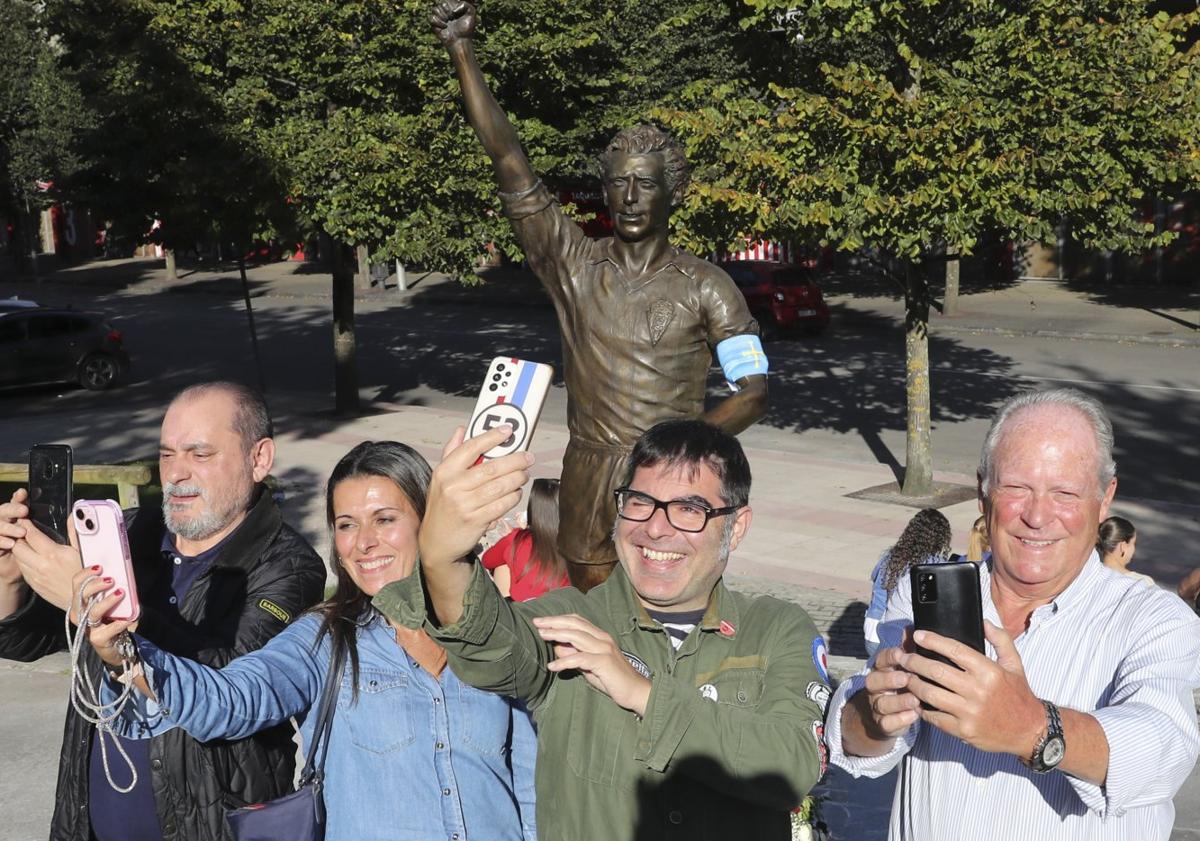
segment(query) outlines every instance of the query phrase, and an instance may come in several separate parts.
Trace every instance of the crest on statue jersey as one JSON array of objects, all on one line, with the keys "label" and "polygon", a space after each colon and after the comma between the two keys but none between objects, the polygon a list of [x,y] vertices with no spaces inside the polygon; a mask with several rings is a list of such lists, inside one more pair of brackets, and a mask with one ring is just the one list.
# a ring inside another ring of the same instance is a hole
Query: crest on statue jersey
[{"label": "crest on statue jersey", "polygon": [[664,299],[657,299],[652,302],[647,314],[651,341],[652,345],[657,345],[665,333],[674,315],[674,306],[671,302]]}]

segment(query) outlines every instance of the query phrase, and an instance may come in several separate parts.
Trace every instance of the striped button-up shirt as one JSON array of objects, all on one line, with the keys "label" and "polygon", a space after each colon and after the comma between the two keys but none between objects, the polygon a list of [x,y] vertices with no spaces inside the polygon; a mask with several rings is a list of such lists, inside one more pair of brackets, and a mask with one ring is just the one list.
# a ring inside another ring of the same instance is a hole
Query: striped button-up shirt
[{"label": "striped button-up shirt", "polygon": [[[1057,770],[1040,775],[1029,770],[1013,755],[981,751],[919,720],[886,755],[873,758],[848,757],[842,750],[840,715],[848,698],[864,687],[866,671],[844,682],[831,703],[826,727],[831,761],[856,776],[878,777],[903,762],[895,792],[889,834],[891,841],[1006,841],[1017,838],[1093,841],[1167,841],[1174,818],[1172,799],[1200,756],[1200,737],[1192,691],[1200,684],[1200,621],[1177,596],[1104,567],[1095,552],[1077,577],[1056,599],[1033,612],[1027,630],[1014,641],[1035,696],[1095,716],[1106,734],[1110,754],[1106,784],[1100,787]],[[911,623],[911,592],[906,576],[895,590],[880,628],[882,647],[898,645],[903,629]],[[989,568],[980,568],[985,619],[1002,625],[991,596]],[[987,644],[987,655],[995,660],[995,650]]]}]

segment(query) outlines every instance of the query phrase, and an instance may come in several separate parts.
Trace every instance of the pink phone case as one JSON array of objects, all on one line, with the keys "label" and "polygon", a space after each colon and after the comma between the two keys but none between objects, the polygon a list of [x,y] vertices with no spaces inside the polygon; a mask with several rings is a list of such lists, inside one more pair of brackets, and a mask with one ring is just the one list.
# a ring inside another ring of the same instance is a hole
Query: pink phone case
[{"label": "pink phone case", "polygon": [[126,596],[106,615],[105,619],[128,620],[136,619],[141,613],[122,512],[119,506],[111,500],[78,500],[73,507],[72,514],[84,566],[99,566],[102,570],[101,575],[112,579],[114,583],[112,590],[123,589]]}]

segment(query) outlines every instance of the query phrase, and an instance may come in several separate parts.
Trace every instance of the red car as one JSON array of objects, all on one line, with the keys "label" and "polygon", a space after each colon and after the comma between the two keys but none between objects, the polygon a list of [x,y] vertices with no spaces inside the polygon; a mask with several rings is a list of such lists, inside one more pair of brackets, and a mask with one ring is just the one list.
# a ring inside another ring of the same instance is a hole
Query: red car
[{"label": "red car", "polygon": [[752,260],[721,261],[716,264],[729,274],[744,295],[751,313],[759,323],[764,338],[774,338],[780,334],[800,330],[813,334],[820,333],[829,326],[830,312],[821,292],[808,269],[801,265]]}]

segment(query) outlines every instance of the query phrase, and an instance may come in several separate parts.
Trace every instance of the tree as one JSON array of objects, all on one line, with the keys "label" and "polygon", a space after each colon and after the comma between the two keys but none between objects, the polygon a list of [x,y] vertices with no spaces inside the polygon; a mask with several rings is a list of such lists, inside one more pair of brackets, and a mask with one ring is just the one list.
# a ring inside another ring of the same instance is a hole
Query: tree
[{"label": "tree", "polygon": [[0,215],[17,221],[30,254],[36,254],[37,213],[49,204],[52,194],[38,187],[38,182],[57,182],[72,173],[79,164],[72,147],[73,138],[87,123],[88,117],[78,89],[71,78],[57,66],[55,51],[43,26],[37,6],[23,0],[0,0],[0,18],[6,22],[0,29]]},{"label": "tree", "polygon": [[1168,239],[1135,216],[1133,205],[1149,192],[1169,195],[1200,185],[1200,52],[1183,39],[1200,21],[1200,11],[1168,15],[1136,0],[1065,3],[1054,0],[996,3],[989,0],[750,0],[758,14],[754,27],[782,28],[794,46],[790,78],[764,83],[753,78],[690,87],[685,107],[661,112],[664,119],[686,142],[690,156],[700,163],[697,182],[679,219],[678,239],[700,250],[727,244],[732,233],[782,237],[805,231],[842,250],[871,249],[884,272],[904,290],[908,413],[904,494],[924,497],[933,491],[927,330],[930,293],[924,265],[948,248],[966,256],[989,231],[1014,240],[1049,241],[1062,223],[1085,245],[1122,250],[1140,250]]}]

